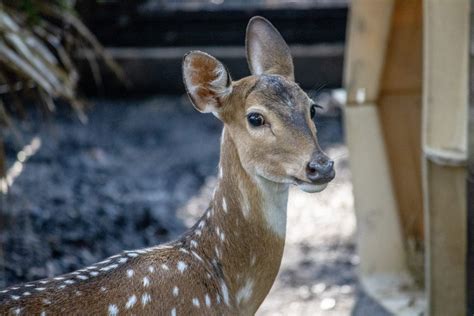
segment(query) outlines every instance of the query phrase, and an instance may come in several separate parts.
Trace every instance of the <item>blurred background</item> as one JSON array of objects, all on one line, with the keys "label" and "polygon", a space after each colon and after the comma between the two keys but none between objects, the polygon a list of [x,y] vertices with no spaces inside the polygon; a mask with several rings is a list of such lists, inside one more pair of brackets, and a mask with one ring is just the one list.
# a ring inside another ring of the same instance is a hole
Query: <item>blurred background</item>
[{"label": "blurred background", "polygon": [[337,178],[323,193],[311,195],[292,188],[290,196],[287,242],[281,270],[273,289],[259,311],[259,315],[388,315],[385,310],[365,295],[357,281],[356,273],[359,262],[355,249],[355,217],[347,149],[344,143],[341,106],[346,101],[341,91],[349,0],[235,0],[47,1],[3,1],[0,5],[0,169],[3,177],[0,186],[0,288],[19,283],[66,273],[101,260],[122,250],[149,246],[175,238],[194,223],[207,206],[215,181],[221,123],[211,115],[203,115],[196,112],[185,95],[181,75],[181,59],[188,50],[202,50],[215,56],[228,67],[233,78],[238,79],[249,74],[244,49],[245,29],[249,19],[256,14],[266,17],[276,26],[291,47],[294,59],[297,82],[324,108],[316,116],[320,145],[336,162]]}]

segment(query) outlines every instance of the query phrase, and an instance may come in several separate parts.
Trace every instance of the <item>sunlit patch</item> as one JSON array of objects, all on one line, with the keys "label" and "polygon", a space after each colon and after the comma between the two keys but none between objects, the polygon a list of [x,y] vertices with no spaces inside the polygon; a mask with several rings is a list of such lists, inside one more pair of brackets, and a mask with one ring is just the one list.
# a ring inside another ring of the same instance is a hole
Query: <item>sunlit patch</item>
[{"label": "sunlit patch", "polygon": [[7,194],[9,187],[11,187],[15,180],[21,173],[27,160],[39,150],[41,146],[41,139],[38,137],[34,137],[28,145],[24,146],[22,150],[17,154],[17,159],[11,167],[7,171],[5,177],[0,178],[0,192]]}]

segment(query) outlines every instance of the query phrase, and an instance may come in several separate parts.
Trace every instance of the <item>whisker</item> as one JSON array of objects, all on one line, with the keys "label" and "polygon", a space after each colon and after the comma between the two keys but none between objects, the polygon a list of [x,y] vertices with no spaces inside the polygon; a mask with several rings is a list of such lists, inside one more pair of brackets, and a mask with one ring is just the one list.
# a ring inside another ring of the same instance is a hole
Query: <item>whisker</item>
[{"label": "whisker", "polygon": [[331,157],[332,160],[335,161],[345,158],[348,158],[349,154],[348,153],[345,153],[338,155],[334,157]]}]

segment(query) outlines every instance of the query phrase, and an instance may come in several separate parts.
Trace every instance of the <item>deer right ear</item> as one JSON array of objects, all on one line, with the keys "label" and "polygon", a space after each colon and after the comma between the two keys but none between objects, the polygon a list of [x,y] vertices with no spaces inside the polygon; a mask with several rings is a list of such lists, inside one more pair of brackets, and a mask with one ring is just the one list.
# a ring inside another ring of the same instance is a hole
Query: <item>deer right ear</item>
[{"label": "deer right ear", "polygon": [[229,73],[223,64],[215,58],[208,54],[198,51],[192,51],[185,55],[183,62],[183,77],[187,93],[196,109],[201,112],[218,112],[222,106],[222,99],[232,92],[232,82]]}]

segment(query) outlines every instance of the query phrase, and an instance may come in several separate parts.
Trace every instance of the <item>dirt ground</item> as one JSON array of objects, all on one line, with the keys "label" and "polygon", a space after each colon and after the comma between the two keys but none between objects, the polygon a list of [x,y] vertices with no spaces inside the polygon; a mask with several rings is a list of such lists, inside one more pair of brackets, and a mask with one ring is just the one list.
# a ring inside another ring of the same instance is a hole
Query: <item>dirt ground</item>
[{"label": "dirt ground", "polygon": [[[74,116],[66,111],[48,122],[40,124],[29,122],[19,124],[17,128],[22,132],[20,138],[11,133],[6,136],[6,150],[11,166],[18,152],[36,136],[42,141],[39,150],[22,165],[22,171],[6,196],[2,196],[0,214],[0,287],[68,272],[96,262],[123,249],[131,249],[152,245],[174,238],[190,226],[206,207],[215,181],[221,125],[212,115],[197,114],[184,97],[156,97],[142,100],[114,101],[100,100],[89,114],[90,122],[86,125],[80,124]],[[257,314],[264,315],[388,315],[385,311],[367,297],[361,290],[356,277],[358,258],[356,254],[354,237],[356,230],[347,150],[343,143],[340,113],[336,110],[318,117],[319,138],[323,147],[336,161],[337,178],[326,190],[318,194],[308,194],[295,189],[291,189],[288,212],[289,217],[286,248],[279,276],[269,296]]]}]

